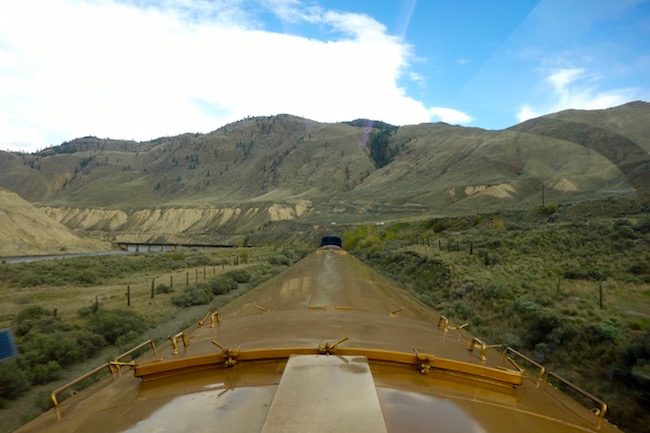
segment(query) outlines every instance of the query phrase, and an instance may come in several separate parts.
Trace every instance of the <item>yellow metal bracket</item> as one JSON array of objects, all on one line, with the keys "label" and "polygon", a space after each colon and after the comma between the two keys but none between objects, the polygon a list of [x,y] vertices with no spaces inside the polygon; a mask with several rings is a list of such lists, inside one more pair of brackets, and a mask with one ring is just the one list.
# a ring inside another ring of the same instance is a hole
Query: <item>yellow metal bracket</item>
[{"label": "yellow metal bracket", "polygon": [[182,342],[185,349],[189,346],[189,340],[186,335],[182,332],[179,333],[173,336],[168,337],[168,338],[171,342],[172,350],[172,355],[176,355],[179,353],[177,341],[180,337]]},{"label": "yellow metal bracket", "polygon": [[481,361],[485,361],[487,359],[486,354],[487,347],[488,347],[483,341],[476,337],[474,337],[471,341],[468,350],[473,353],[474,348],[478,346],[480,348],[479,357]]},{"label": "yellow metal bracket", "polygon": [[335,353],[336,351],[336,346],[350,339],[348,338],[350,337],[344,337],[332,344],[331,345],[328,341],[323,345],[319,344],[319,351],[321,354],[325,354],[330,355]]},{"label": "yellow metal bracket", "polygon": [[119,372],[121,367],[128,367],[135,368],[135,361],[124,362],[118,361],[111,361],[108,363],[112,373],[116,373]]},{"label": "yellow metal bracket", "polygon": [[449,320],[446,316],[442,315],[440,315],[437,325],[437,327],[446,332],[450,329],[453,330],[459,331],[463,329],[468,326],[469,326],[469,323],[467,322],[463,324],[456,326],[454,326],[449,324]]},{"label": "yellow metal bracket", "polygon": [[221,321],[220,313],[217,311],[213,312],[208,312],[205,317],[198,322],[198,324],[200,327],[204,326],[210,319],[210,326],[211,328],[215,328]]},{"label": "yellow metal bracket", "polygon": [[439,328],[446,332],[448,330],[449,326],[449,322],[448,318],[442,315],[439,318],[437,326]]},{"label": "yellow metal bracket", "polygon": [[424,375],[428,375],[432,367],[432,361],[434,357],[420,354],[415,348],[414,351],[417,359],[418,367],[419,372]]},{"label": "yellow metal bracket", "polygon": [[227,368],[234,366],[237,362],[238,357],[240,352],[240,348],[234,349],[226,348],[219,343],[215,340],[211,340],[212,345],[213,344],[222,350],[222,355],[226,358],[223,365]]}]

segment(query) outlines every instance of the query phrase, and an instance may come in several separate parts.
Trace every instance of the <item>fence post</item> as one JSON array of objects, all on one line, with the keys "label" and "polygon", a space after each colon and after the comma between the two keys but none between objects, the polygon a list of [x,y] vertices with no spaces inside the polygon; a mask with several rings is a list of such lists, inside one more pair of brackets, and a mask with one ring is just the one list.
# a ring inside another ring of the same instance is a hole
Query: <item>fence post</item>
[{"label": "fence post", "polygon": [[127,285],[127,307],[131,305],[131,294],[130,285]]},{"label": "fence post", "polygon": [[173,274],[170,274],[170,288],[173,288]]},{"label": "fence post", "polygon": [[195,281],[198,281],[198,268],[195,268]]},{"label": "fence post", "polygon": [[186,286],[189,286],[189,271],[186,271]]},{"label": "fence post", "polygon": [[151,282],[151,291],[150,298],[153,299],[155,295],[155,291],[154,287],[155,281],[155,277]]},{"label": "fence post", "polygon": [[207,278],[206,277],[206,266],[204,266],[203,269],[203,279]]},{"label": "fence post", "polygon": [[603,307],[603,291],[602,282],[599,282],[599,304],[601,311]]},{"label": "fence post", "polygon": [[470,242],[470,247],[469,254],[472,255],[473,253],[473,242]]}]

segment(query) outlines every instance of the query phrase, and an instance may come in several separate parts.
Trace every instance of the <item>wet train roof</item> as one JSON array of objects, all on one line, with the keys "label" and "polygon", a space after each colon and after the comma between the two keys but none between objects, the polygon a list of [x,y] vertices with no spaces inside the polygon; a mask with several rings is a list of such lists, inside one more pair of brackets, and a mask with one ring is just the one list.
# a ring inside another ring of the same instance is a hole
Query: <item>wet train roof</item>
[{"label": "wet train roof", "polygon": [[113,365],[114,376],[88,388],[17,431],[22,432],[220,432],[289,432],[294,431],[421,432],[618,432],[616,428],[539,377],[541,372],[534,365],[522,372],[523,361],[515,351],[508,357],[456,326],[341,249],[332,246],[321,248],[273,279],[239,297],[175,339],[176,352],[167,344],[137,360],[131,373],[128,367]]}]

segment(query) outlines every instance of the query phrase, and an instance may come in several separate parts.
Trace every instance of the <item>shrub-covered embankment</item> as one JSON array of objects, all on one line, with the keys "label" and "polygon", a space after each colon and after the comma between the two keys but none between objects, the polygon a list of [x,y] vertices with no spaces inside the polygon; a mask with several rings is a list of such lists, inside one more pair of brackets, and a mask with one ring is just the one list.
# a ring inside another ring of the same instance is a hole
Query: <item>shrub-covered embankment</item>
[{"label": "shrub-covered embankment", "polygon": [[515,213],[429,220],[380,226],[360,226],[345,234],[344,241],[347,249],[410,290],[422,301],[459,323],[469,322],[469,331],[493,343],[502,343],[521,350],[582,387],[605,399],[610,405],[608,418],[628,432],[643,432],[650,420],[647,409],[650,399],[650,216],[638,215],[615,218],[585,218],[565,217],[554,208],[544,208],[528,214]]}]

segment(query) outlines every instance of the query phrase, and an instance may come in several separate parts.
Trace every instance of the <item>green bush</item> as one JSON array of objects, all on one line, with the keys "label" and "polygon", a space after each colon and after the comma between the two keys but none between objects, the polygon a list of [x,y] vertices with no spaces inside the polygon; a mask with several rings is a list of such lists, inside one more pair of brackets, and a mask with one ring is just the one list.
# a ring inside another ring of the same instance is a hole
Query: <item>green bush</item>
[{"label": "green bush", "polygon": [[144,318],[138,314],[132,311],[122,310],[100,310],[88,316],[87,328],[91,331],[101,336],[110,344],[114,344],[120,336],[133,332],[140,334],[146,329],[146,324]]},{"label": "green bush", "polygon": [[280,267],[272,267],[263,263],[262,265],[256,266],[252,273],[250,281],[248,283],[248,287],[254,287],[260,284],[280,272]]},{"label": "green bush", "polygon": [[49,333],[67,331],[71,328],[61,321],[60,318],[55,316],[54,313],[39,306],[29,306],[19,312],[14,320],[14,329],[17,337],[25,336],[29,333]]},{"label": "green bush", "polygon": [[650,233],[650,216],[646,216],[644,217],[639,219],[639,220],[634,227],[635,230],[642,233]]},{"label": "green bush", "polygon": [[[376,251],[367,258],[379,265],[384,272],[397,280],[402,281],[409,287],[419,293],[425,293],[432,292],[432,302],[434,303],[438,302],[447,295],[451,274],[449,268],[442,262],[438,260],[425,257],[410,251],[402,251],[397,253],[387,254]],[[435,300],[433,298],[435,292]]]},{"label": "green bush", "polygon": [[226,275],[232,276],[232,279],[238,283],[247,283],[250,281],[251,277],[250,272],[245,269],[238,269],[230,271]]},{"label": "green bush", "polygon": [[102,348],[106,345],[106,341],[103,336],[89,331],[84,330],[82,331],[77,331],[74,333],[76,340],[78,346],[80,351],[80,355],[82,359],[87,358],[93,355]]},{"label": "green bush", "polygon": [[34,400],[34,407],[38,409],[43,412],[44,412],[52,408],[51,394],[49,390],[44,389],[38,392]]},{"label": "green bush", "polygon": [[186,266],[190,267],[205,266],[213,263],[210,258],[202,253],[195,253],[187,257],[185,261],[186,261]]},{"label": "green bush", "polygon": [[38,365],[45,364],[50,361],[55,361],[60,365],[65,366],[81,360],[81,352],[75,339],[67,333],[58,332],[49,334],[39,334],[31,335],[26,339],[18,343],[19,348],[22,354],[20,358],[21,362],[31,369]]},{"label": "green bush", "polygon": [[14,319],[14,329],[16,336],[23,336],[30,332],[33,327],[45,317],[49,316],[50,312],[42,307],[38,306],[29,306],[19,312]]},{"label": "green bush", "polygon": [[213,292],[204,286],[193,285],[184,289],[183,292],[176,296],[172,297],[172,304],[179,307],[190,307],[190,306],[207,304],[213,300]]},{"label": "green bush", "polygon": [[23,394],[30,387],[30,382],[23,369],[21,369],[15,360],[11,360],[0,363],[0,399],[4,399],[11,400],[16,398]]},{"label": "green bush", "polygon": [[116,340],[115,344],[120,347],[121,347],[130,343],[131,343],[137,339],[141,334],[140,332],[133,331],[129,331],[125,334],[123,334],[119,336]]},{"label": "green bush", "polygon": [[547,217],[557,212],[558,210],[558,205],[553,203],[549,203],[544,206],[539,206],[537,209],[537,213],[538,211],[539,215]]},{"label": "green bush", "polygon": [[172,288],[168,285],[164,284],[160,284],[155,287],[155,293],[158,294],[167,294],[173,292],[173,288]]},{"label": "green bush", "polygon": [[25,308],[19,312],[16,316],[14,320],[17,324],[27,321],[32,320],[37,320],[45,316],[51,315],[51,312],[40,306],[33,305],[35,306],[30,306]]},{"label": "green bush", "polygon": [[272,256],[268,258],[268,263],[275,266],[281,266],[279,265],[289,266],[291,263],[290,259],[286,256],[282,254],[278,254]]},{"label": "green bush", "polygon": [[524,338],[524,344],[529,348],[534,348],[537,344],[548,342],[550,337],[555,329],[563,322],[557,311],[551,307],[545,307],[534,301],[526,299],[517,299],[514,304],[514,311],[517,312],[520,319],[526,330],[523,334]]},{"label": "green bush", "polygon": [[32,384],[43,384],[48,383],[61,377],[62,371],[61,366],[55,361],[49,361],[49,362],[42,364],[35,365],[31,370],[32,378]]},{"label": "green bush", "polygon": [[628,268],[628,272],[637,275],[650,274],[650,262],[646,261],[637,261]]},{"label": "green bush", "polygon": [[614,341],[618,337],[624,333],[623,324],[616,319],[608,318],[593,328],[594,332],[592,334],[596,339],[598,341]]},{"label": "green bush", "polygon": [[568,268],[564,271],[563,276],[566,279],[579,279],[597,281],[605,281],[608,276],[606,272],[602,270],[593,267],[581,266],[576,266]]},{"label": "green bush", "polygon": [[225,294],[238,288],[238,284],[230,273],[225,274],[221,275],[211,278],[208,282],[211,292],[215,295],[220,295]]}]

